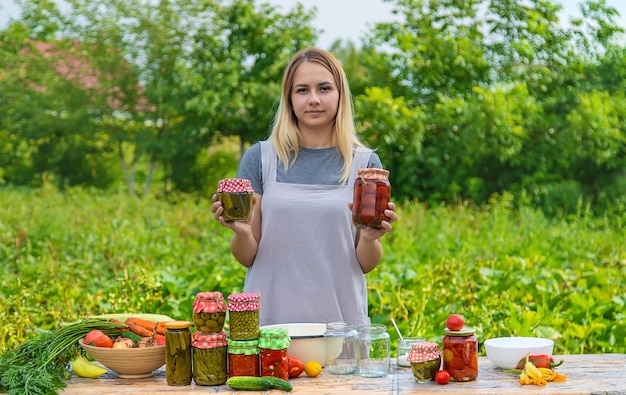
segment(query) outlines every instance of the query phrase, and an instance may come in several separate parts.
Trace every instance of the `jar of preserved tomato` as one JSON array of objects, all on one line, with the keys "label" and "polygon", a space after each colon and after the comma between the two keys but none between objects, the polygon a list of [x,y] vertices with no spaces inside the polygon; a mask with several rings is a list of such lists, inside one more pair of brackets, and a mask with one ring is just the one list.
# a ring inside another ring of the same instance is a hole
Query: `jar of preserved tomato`
[{"label": "jar of preserved tomato", "polygon": [[222,203],[223,211],[222,216],[225,221],[248,221],[253,203],[253,189],[251,186],[251,181],[247,179],[237,178],[229,178],[218,181],[217,198]]},{"label": "jar of preserved tomato", "polygon": [[354,184],[352,215],[353,223],[357,226],[367,226],[377,228],[381,228],[381,222],[388,219],[384,214],[391,197],[391,186],[388,180],[389,170],[374,168],[364,168],[358,170],[358,174]]},{"label": "jar of preserved tomato", "polygon": [[440,370],[441,364],[441,352],[437,343],[431,342],[423,341],[421,342],[413,343],[407,359],[410,364],[415,381],[419,383],[426,383],[432,381],[434,381],[436,373]]},{"label": "jar of preserved tomato", "polygon": [[258,340],[239,341],[230,339],[228,339],[228,373],[230,377],[237,376],[245,376],[260,377],[260,366],[259,355]]},{"label": "jar of preserved tomato", "polygon": [[167,321],[165,324],[166,356],[165,360],[166,370],[166,381],[168,385],[177,386],[190,385],[192,378],[192,354],[190,322],[186,321]]},{"label": "jar of preserved tomato", "polygon": [[206,335],[197,332],[193,334],[192,348],[193,360],[193,379],[196,384],[211,386],[224,384],[228,378],[227,357],[227,342],[225,333],[211,334]]},{"label": "jar of preserved tomato", "polygon": [[286,380],[289,378],[289,367],[287,355],[287,349],[291,341],[291,339],[286,330],[281,328],[270,328],[261,330],[259,338],[259,345],[261,372],[261,376],[271,376],[280,378]]},{"label": "jar of preserved tomato", "polygon": [[197,294],[193,306],[193,319],[197,332],[204,334],[214,334],[222,332],[226,316],[226,304],[221,292],[202,292]]},{"label": "jar of preserved tomato", "polygon": [[259,295],[254,293],[241,293],[237,294],[232,294],[228,296],[228,306],[230,329],[230,333],[229,337],[234,340],[249,340],[258,339],[260,330],[260,319],[259,315],[260,301]]},{"label": "jar of preserved tomato", "polygon": [[475,333],[475,329],[470,327],[465,327],[458,331],[452,331],[447,328],[444,330],[443,347],[443,353],[444,369],[448,371],[453,381],[471,381],[476,379],[478,375],[478,342]]}]

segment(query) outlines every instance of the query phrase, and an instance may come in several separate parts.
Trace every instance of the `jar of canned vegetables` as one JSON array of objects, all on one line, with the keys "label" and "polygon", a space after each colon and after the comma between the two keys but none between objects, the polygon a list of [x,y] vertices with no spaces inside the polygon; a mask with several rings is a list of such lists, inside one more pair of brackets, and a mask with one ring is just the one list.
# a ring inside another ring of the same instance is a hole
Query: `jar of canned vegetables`
[{"label": "jar of canned vegetables", "polygon": [[287,355],[287,349],[291,341],[291,339],[286,330],[281,328],[270,328],[261,330],[259,338],[259,348],[260,356],[261,376],[271,376],[280,378],[286,380],[289,378],[289,367]]},{"label": "jar of canned vegetables", "polygon": [[431,342],[423,341],[412,344],[411,350],[408,355],[407,360],[410,364],[415,381],[419,383],[426,383],[432,381],[434,381],[436,373],[440,370],[441,364],[441,352],[437,343]]},{"label": "jar of canned vegetables", "polygon": [[222,204],[223,210],[222,217],[227,221],[244,221],[248,220],[253,204],[253,189],[251,185],[251,181],[247,179],[237,178],[229,178],[218,181],[217,198]]},{"label": "jar of canned vegetables", "polygon": [[197,331],[203,334],[213,334],[222,332],[226,316],[226,304],[221,292],[202,292],[197,294],[193,306],[193,320]]},{"label": "jar of canned vegetables", "polygon": [[388,219],[384,213],[388,206],[391,196],[391,186],[388,180],[389,170],[374,168],[364,168],[358,170],[358,174],[354,184],[352,214],[353,223],[357,226],[365,226],[377,228],[382,228],[381,222]]},{"label": "jar of canned vegetables", "polygon": [[259,338],[260,326],[259,310],[260,308],[260,298],[258,294],[252,293],[239,293],[237,294],[232,294],[228,296],[228,306],[230,330],[230,338],[234,340],[252,340]]},{"label": "jar of canned vegetables", "polygon": [[224,384],[228,378],[227,357],[227,344],[226,335],[224,332],[216,334],[202,334],[198,332],[193,334],[192,348],[193,352],[193,379],[196,384],[211,386]]},{"label": "jar of canned vegetables", "polygon": [[237,376],[247,376],[260,377],[260,361],[258,344],[258,340],[252,340],[240,341],[228,339],[228,372],[230,377]]},{"label": "jar of canned vegetables", "polygon": [[168,385],[177,386],[190,385],[192,378],[192,354],[190,322],[186,321],[167,321],[165,324],[166,356],[165,360],[166,370],[166,381]]},{"label": "jar of canned vegetables", "polygon": [[452,331],[447,328],[444,330],[443,347],[443,353],[444,369],[448,371],[453,381],[471,381],[476,379],[478,375],[478,342],[475,333],[475,329],[471,327],[465,327],[458,331]]}]

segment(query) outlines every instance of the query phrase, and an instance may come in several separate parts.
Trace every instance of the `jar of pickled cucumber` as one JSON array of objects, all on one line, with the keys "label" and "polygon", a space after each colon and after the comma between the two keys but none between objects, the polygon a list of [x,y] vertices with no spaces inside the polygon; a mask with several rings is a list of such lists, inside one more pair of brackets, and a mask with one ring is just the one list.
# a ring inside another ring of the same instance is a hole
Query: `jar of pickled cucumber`
[{"label": "jar of pickled cucumber", "polygon": [[253,191],[250,180],[238,178],[229,178],[218,181],[217,198],[222,203],[223,211],[222,216],[225,221],[244,221],[248,220],[253,204]]},{"label": "jar of pickled cucumber", "polygon": [[168,385],[175,386],[179,386],[190,385],[192,378],[192,354],[190,322],[186,321],[167,321],[165,324],[166,355],[165,359],[166,371],[166,381]]},{"label": "jar of pickled cucumber", "polygon": [[478,375],[478,342],[475,333],[475,329],[471,327],[464,327],[458,331],[451,331],[448,328],[444,329],[443,348],[443,353],[444,369],[449,372],[451,380],[462,382],[475,380]]},{"label": "jar of pickled cucumber", "polygon": [[222,332],[226,316],[226,304],[221,292],[202,292],[197,294],[193,306],[193,320],[197,331],[203,334],[213,334]]},{"label": "jar of pickled cucumber", "polygon": [[224,384],[228,378],[227,357],[227,342],[225,333],[211,334],[206,335],[197,332],[193,334],[192,348],[193,352],[193,379],[196,384],[211,386]]},{"label": "jar of pickled cucumber", "polygon": [[291,339],[286,330],[281,328],[268,328],[260,331],[259,340],[260,363],[261,369],[261,376],[271,376],[280,378],[286,380],[289,378],[289,367],[287,355],[287,349],[291,341]]},{"label": "jar of pickled cucumber", "polygon": [[373,168],[358,169],[358,174],[354,184],[352,215],[353,222],[356,226],[363,227],[365,226],[377,228],[381,228],[381,222],[388,219],[384,213],[388,206],[391,196],[391,186],[388,180],[389,172],[388,170]]},{"label": "jar of pickled cucumber", "polygon": [[424,341],[422,342],[418,342],[413,344],[408,356],[407,360],[410,364],[415,381],[419,383],[425,383],[434,381],[436,373],[441,369],[441,353],[437,343]]},{"label": "jar of pickled cucumber", "polygon": [[260,319],[259,315],[260,303],[260,298],[258,294],[252,293],[241,293],[237,294],[232,294],[228,296],[228,306],[230,330],[229,338],[235,340],[249,340],[258,339],[260,330]]},{"label": "jar of pickled cucumber", "polygon": [[236,341],[238,340],[227,339],[228,345],[228,373],[230,377],[237,376],[247,376],[260,377],[260,362],[259,355],[258,340]]}]

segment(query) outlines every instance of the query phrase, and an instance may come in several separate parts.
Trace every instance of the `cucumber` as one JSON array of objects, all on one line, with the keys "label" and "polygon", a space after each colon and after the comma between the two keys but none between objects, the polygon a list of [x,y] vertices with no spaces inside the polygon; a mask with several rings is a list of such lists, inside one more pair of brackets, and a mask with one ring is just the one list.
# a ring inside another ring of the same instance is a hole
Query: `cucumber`
[{"label": "cucumber", "polygon": [[133,340],[133,342],[137,343],[143,338],[133,332],[129,331],[125,331],[121,333],[121,335],[123,338],[127,338]]},{"label": "cucumber", "polygon": [[233,389],[238,390],[247,390],[254,391],[274,389],[282,390],[288,392],[292,390],[292,385],[287,381],[277,377],[267,376],[260,377],[246,376],[235,376],[227,379],[227,385]]}]

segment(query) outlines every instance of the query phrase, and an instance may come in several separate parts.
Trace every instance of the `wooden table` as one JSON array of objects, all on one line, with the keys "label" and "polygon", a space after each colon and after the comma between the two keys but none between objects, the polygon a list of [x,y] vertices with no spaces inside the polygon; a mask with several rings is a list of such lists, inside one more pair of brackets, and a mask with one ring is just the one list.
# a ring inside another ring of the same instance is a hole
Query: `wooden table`
[{"label": "wooden table", "polygon": [[[555,360],[564,359],[564,364],[556,369],[568,377],[565,383],[548,382],[543,388],[533,385],[520,385],[517,381],[518,375],[507,373],[496,367],[484,357],[479,358],[479,375],[476,381],[443,385],[433,383],[419,384],[414,381],[410,368],[398,368],[394,365],[390,374],[383,378],[363,378],[356,375],[336,376],[323,372],[316,378],[309,378],[304,374],[300,377],[290,380],[294,388],[289,394],[300,395],[316,395],[355,394],[372,395],[395,394],[399,395],[440,393],[441,394],[543,394],[558,395],[563,394],[626,395],[626,354],[595,354],[591,355],[567,355],[554,357]],[[277,390],[263,391],[234,391],[225,385],[212,387],[194,385],[175,387],[166,385],[164,366],[150,378],[138,379],[120,379],[112,371],[96,379],[88,379],[73,377],[62,394],[101,394],[151,394],[166,393],[174,395],[181,394],[225,394],[276,395],[285,393]]]}]

